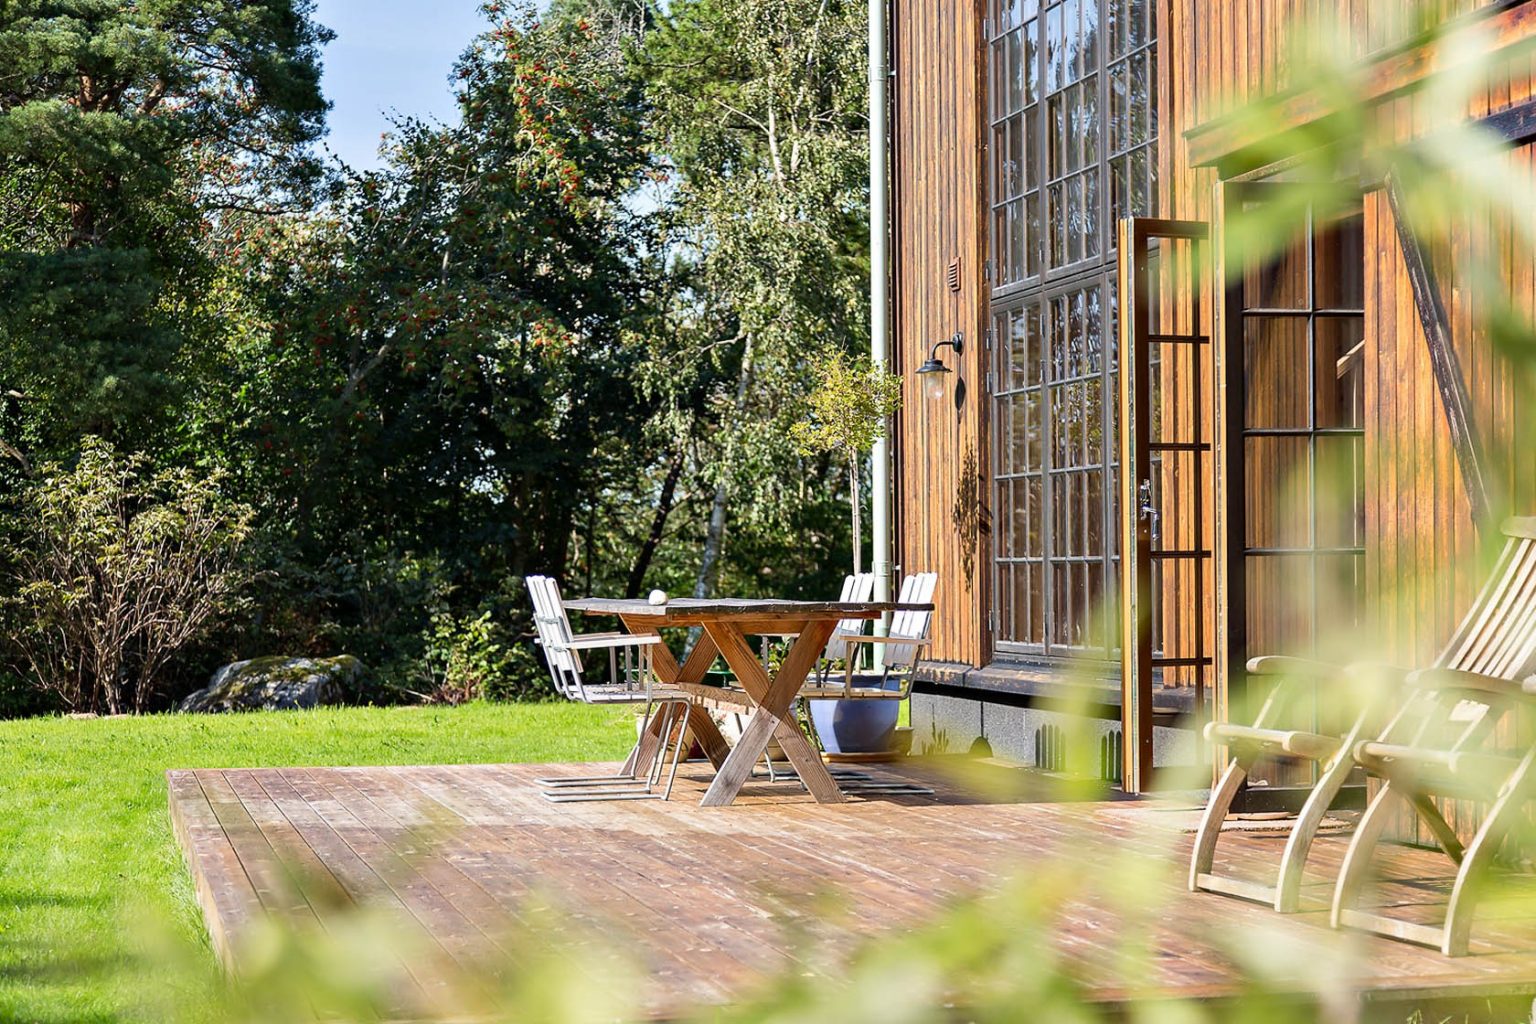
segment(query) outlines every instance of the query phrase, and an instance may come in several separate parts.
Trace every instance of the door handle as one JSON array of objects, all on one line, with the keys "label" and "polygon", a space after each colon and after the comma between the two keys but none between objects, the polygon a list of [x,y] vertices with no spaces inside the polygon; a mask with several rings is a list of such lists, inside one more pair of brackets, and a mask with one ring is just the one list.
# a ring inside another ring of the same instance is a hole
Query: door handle
[{"label": "door handle", "polygon": [[1155,545],[1158,540],[1158,531],[1159,513],[1152,502],[1152,496],[1151,483],[1149,479],[1143,479],[1140,483],[1138,491],[1138,512],[1141,519],[1149,522],[1149,531],[1151,543]]}]

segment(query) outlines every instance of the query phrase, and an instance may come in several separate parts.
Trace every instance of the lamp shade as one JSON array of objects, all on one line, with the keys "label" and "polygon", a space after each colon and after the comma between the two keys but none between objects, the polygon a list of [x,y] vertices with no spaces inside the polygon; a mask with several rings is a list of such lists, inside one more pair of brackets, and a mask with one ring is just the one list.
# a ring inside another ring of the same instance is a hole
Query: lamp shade
[{"label": "lamp shade", "polygon": [[952,371],[936,358],[930,358],[916,370],[923,384],[924,391],[928,398],[935,400],[941,399],[945,393],[947,377]]}]

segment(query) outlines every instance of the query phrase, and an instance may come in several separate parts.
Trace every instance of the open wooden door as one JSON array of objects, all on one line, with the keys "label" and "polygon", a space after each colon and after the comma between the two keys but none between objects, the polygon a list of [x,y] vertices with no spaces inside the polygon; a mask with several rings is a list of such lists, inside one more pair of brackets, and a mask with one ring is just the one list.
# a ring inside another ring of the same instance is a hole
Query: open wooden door
[{"label": "open wooden door", "polygon": [[1197,732],[1209,713],[1215,662],[1213,615],[1213,383],[1207,253],[1208,226],[1198,222],[1129,217],[1119,223],[1119,361],[1122,653],[1123,789],[1130,794],[1148,790],[1153,780],[1154,725],[1160,717],[1192,717]]}]

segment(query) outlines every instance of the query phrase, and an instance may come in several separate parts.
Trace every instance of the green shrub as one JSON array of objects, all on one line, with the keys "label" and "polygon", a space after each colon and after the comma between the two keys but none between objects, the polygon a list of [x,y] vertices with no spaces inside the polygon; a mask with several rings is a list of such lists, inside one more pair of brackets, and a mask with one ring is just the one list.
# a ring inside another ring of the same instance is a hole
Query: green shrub
[{"label": "green shrub", "polygon": [[185,468],[158,469],[141,453],[122,455],[102,439],[87,437],[73,467],[45,464],[22,496],[18,512],[3,534],[3,562],[10,567],[14,592],[6,598],[9,642],[16,669],[34,688],[74,711],[145,711],[174,657],[207,630],[208,624],[241,604],[248,576],[239,556],[255,515],[249,506],[230,500],[223,490],[224,475]]}]

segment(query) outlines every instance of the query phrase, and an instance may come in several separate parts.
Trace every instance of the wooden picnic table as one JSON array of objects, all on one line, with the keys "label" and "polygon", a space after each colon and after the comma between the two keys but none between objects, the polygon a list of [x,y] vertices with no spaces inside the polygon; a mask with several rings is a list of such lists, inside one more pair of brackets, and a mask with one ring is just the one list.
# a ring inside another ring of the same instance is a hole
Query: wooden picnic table
[{"label": "wooden picnic table", "polygon": [[[563,602],[568,611],[617,617],[631,633],[653,633],[659,629],[700,627],[701,635],[681,666],[664,644],[651,647],[652,667],[659,681],[698,695],[704,677],[717,655],[722,656],[740,684],[751,716],[734,748],[727,744],[709,714],[696,701],[688,724],[718,772],[702,801],[703,806],[728,806],[738,795],[774,737],[809,791],[819,803],[842,803],[844,796],[817,753],[792,717],[794,699],[842,619],[876,619],[894,610],[931,611],[933,606],[882,602],[826,602],[746,599],[678,599],[654,606],[645,600],[587,598]],[[747,635],[797,636],[777,674],[771,678],[746,640]]]}]

